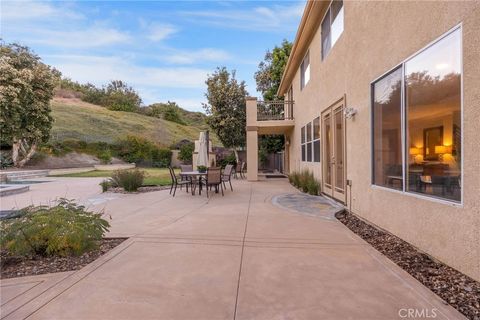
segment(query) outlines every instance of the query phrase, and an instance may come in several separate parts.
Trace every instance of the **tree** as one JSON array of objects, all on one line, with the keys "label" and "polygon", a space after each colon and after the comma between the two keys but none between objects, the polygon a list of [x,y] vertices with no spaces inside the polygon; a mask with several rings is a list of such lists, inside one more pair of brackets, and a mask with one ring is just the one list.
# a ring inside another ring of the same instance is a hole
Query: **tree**
[{"label": "tree", "polygon": [[182,162],[186,164],[192,164],[193,154],[195,146],[193,142],[183,144],[180,148],[180,151],[178,155],[178,159],[182,161]]},{"label": "tree", "polygon": [[255,78],[257,86],[257,91],[261,92],[265,101],[269,101],[279,99],[277,93],[283,74],[287,62],[292,48],[292,43],[284,39],[280,47],[275,46],[272,52],[268,51],[266,53],[263,61],[258,65],[258,70],[255,74]]},{"label": "tree", "polygon": [[[268,51],[266,53],[263,61],[258,65],[258,70],[255,74],[255,78],[257,86],[257,91],[261,92],[265,101],[284,99],[276,95],[282,78],[285,67],[292,49],[292,43],[284,39],[281,46],[275,46],[272,52]],[[266,159],[266,154],[273,152],[278,152],[282,150],[284,146],[284,137],[277,135],[260,136],[259,149],[260,158]]]},{"label": "tree", "polygon": [[140,108],[142,101],[139,95],[133,88],[129,86],[124,82],[120,80],[112,80],[107,86],[104,90],[106,95],[101,104],[111,110],[120,111],[135,112]]},{"label": "tree", "polygon": [[53,119],[51,115],[50,101],[54,95],[54,89],[60,78],[60,72],[53,68],[41,62],[40,57],[35,54],[27,47],[16,44],[1,44],[0,45],[0,105],[1,109],[0,122],[1,141],[12,146],[12,156],[13,164],[18,167],[23,167],[35,153],[39,143],[48,141]]},{"label": "tree", "polygon": [[182,125],[186,125],[187,124],[182,114],[182,110],[176,102],[169,101],[166,103],[155,103],[146,107],[140,109],[141,113],[145,114],[145,115],[158,118],[162,118],[165,120],[174,122],[178,123]]},{"label": "tree", "polygon": [[235,76],[235,71],[230,72],[224,67],[219,68],[206,80],[207,90],[206,97],[209,103],[203,105],[208,116],[207,123],[216,134],[225,147],[233,149],[238,162],[237,148],[245,146],[246,136],[246,97],[248,94],[244,81],[238,82]]}]

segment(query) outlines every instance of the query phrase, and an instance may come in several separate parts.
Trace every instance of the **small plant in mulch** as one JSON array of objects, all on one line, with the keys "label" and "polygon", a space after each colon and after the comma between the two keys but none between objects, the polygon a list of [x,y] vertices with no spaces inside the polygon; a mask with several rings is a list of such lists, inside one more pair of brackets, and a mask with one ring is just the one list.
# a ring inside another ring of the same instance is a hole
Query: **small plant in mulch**
[{"label": "small plant in mulch", "polygon": [[362,238],[376,249],[398,265],[448,303],[471,320],[480,320],[480,282],[476,281],[456,270],[438,261],[417,249],[408,243],[389,233],[365,222],[347,211],[337,214],[337,218],[351,230]]},{"label": "small plant in mulch", "polygon": [[103,193],[107,192],[120,193],[128,194],[133,193],[141,193],[158,191],[170,189],[170,185],[163,186],[155,185],[144,185],[140,187],[138,187],[136,191],[128,191],[121,187],[117,185],[116,184],[112,179],[106,179],[99,183]]},{"label": "small plant in mulch", "polygon": [[302,191],[302,192],[307,193],[311,195],[319,195],[320,191],[320,182],[316,179],[311,171],[306,169],[299,172],[292,172],[288,177],[291,184]]},{"label": "small plant in mulch", "polygon": [[108,192],[110,188],[114,187],[112,182],[111,179],[106,179],[99,183],[100,187],[101,185],[102,191],[103,193]]},{"label": "small plant in mulch", "polygon": [[110,227],[108,221],[104,220],[101,213],[95,213],[87,211],[84,206],[77,205],[73,201],[61,198],[56,206],[31,206],[21,210],[18,217],[1,221],[0,226],[0,242],[1,248],[7,250],[11,255],[28,257],[37,256],[59,256],[80,255],[87,251],[96,249],[98,244]]},{"label": "small plant in mulch", "polygon": [[145,172],[137,169],[128,169],[126,170],[118,170],[114,171],[111,178],[113,185],[121,187],[128,192],[136,192],[143,184],[144,179],[145,175]]},{"label": "small plant in mulch", "polygon": [[21,210],[13,217],[0,221],[0,246],[1,278],[7,278],[55,272],[77,270],[93,261],[125,240],[125,238],[115,238],[105,239],[104,237],[110,226],[108,221],[102,218],[102,213],[88,212],[85,207],[66,199],[59,199],[57,204],[53,206],[31,206]]}]

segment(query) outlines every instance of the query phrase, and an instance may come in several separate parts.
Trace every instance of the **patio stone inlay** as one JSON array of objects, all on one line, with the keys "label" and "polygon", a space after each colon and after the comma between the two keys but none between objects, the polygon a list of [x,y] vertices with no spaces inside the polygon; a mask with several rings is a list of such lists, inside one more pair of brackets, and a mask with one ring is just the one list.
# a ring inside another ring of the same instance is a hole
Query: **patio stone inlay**
[{"label": "patio stone inlay", "polygon": [[321,196],[315,196],[297,193],[298,194],[284,194],[276,196],[272,199],[272,203],[282,208],[309,216],[312,216],[328,220],[335,220],[335,214],[343,209],[342,207],[333,203],[333,201]]}]

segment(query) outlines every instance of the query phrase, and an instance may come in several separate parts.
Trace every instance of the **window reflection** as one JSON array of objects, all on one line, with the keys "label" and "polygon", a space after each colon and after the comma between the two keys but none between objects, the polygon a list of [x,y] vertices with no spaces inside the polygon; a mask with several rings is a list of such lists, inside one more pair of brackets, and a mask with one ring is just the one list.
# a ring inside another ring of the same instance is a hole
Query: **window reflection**
[{"label": "window reflection", "polygon": [[460,201],[461,193],[461,107],[461,30],[457,30],[405,63],[406,109],[407,113],[408,179],[407,190],[439,197]]},{"label": "window reflection", "polygon": [[303,60],[301,64],[301,81],[300,85],[302,90],[308,83],[310,78],[310,67],[309,56],[309,52],[307,52],[307,53]]},{"label": "window reflection", "polygon": [[324,19],[321,24],[322,51],[322,61],[327,56],[331,48],[332,48],[343,32],[344,26],[344,17],[343,0],[335,0],[331,2],[331,5],[327,11]]},{"label": "window reflection", "polygon": [[373,151],[373,183],[377,185],[403,190],[403,180],[402,157],[401,147],[402,145],[401,136],[402,132],[401,127],[401,94],[402,68],[400,67],[382,78],[373,84]]}]

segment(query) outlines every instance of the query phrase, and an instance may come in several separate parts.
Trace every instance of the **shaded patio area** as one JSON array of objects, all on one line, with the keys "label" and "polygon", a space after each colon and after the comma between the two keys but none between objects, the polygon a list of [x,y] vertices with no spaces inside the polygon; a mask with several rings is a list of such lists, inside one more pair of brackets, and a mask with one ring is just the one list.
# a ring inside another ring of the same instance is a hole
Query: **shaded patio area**
[{"label": "shaded patio area", "polygon": [[[227,190],[224,197],[216,193],[208,199],[204,196],[194,196],[178,189],[175,199],[163,191],[117,197],[95,204],[94,209],[103,209],[112,217],[109,237],[126,236],[131,238],[80,271],[4,280],[1,281],[1,319],[190,319],[397,319],[401,309],[435,310],[438,319],[463,319],[462,315],[442,301],[425,287],[362,240],[335,219],[325,219],[308,212],[301,214],[302,208],[308,207],[300,194],[284,180],[253,182],[234,180],[234,192]],[[326,201],[317,206],[329,218],[333,209]],[[295,199],[303,203],[295,205]]]}]

